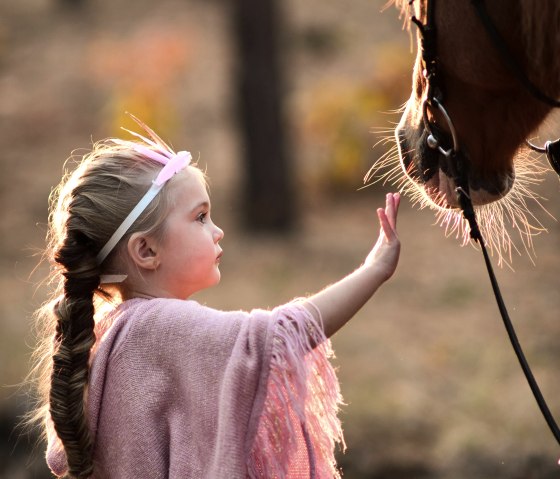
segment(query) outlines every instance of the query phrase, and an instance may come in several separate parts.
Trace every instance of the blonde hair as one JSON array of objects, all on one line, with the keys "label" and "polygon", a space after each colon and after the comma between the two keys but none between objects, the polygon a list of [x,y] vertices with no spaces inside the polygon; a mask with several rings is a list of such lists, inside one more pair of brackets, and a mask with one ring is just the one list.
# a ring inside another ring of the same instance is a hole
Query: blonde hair
[{"label": "blonde hair", "polygon": [[96,260],[96,255],[146,192],[163,165],[116,140],[106,140],[95,144],[91,152],[85,155],[73,172],[65,175],[50,197],[49,229],[44,257],[50,264],[49,282],[53,288],[50,298],[35,314],[40,333],[39,345],[35,352],[35,366],[31,375],[36,386],[37,407],[30,420],[43,422],[44,430],[53,426],[64,447],[70,477],[88,478],[93,472],[92,445],[85,409],[85,398],[88,381],[90,351],[95,342],[95,313],[100,300],[109,299],[110,295],[100,287],[100,276],[123,268],[122,254],[124,245],[131,234],[140,231],[159,238],[164,234],[166,213],[169,205],[168,190],[165,186],[130,228],[114,250],[100,266]]}]

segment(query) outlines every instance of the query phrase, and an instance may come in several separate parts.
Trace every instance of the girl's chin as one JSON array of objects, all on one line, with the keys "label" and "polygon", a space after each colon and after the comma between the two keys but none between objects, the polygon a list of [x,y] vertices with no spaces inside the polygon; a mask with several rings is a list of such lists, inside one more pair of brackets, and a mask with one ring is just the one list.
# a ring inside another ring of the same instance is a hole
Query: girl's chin
[{"label": "girl's chin", "polygon": [[215,275],[213,279],[210,283],[208,287],[210,287],[215,286],[219,284],[221,280],[221,273],[219,269],[218,264],[215,269]]}]

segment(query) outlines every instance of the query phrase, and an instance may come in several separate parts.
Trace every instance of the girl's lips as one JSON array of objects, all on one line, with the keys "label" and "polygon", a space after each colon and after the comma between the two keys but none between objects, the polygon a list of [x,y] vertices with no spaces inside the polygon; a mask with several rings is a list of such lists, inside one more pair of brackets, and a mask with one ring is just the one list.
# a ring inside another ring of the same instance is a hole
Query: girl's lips
[{"label": "girl's lips", "polygon": [[220,261],[223,254],[223,251],[220,251],[220,252],[216,258],[217,263],[218,262]]}]

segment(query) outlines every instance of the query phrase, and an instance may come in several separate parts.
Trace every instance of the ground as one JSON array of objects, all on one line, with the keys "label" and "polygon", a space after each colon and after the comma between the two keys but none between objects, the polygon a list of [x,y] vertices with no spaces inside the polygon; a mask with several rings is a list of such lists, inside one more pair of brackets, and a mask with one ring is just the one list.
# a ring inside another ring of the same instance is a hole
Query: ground
[{"label": "ground", "polygon": [[[365,89],[373,109],[394,110],[406,99],[411,58],[406,35],[394,9],[380,13],[383,2],[356,0],[345,6],[333,1],[284,2],[287,41],[288,117],[298,175],[299,229],[283,237],[250,234],[239,227],[239,192],[243,181],[241,155],[232,100],[231,72],[234,67],[226,3],[191,1],[131,2],[127,0],[86,2],[83,10],[70,11],[54,1],[27,0],[0,6],[0,119],[2,220],[0,226],[2,246],[0,304],[0,393],[3,436],[10,437],[9,450],[0,452],[0,477],[20,478],[39,477],[39,459],[18,457],[9,417],[24,407],[16,385],[24,378],[32,345],[32,310],[45,299],[45,288],[38,283],[47,273],[32,254],[43,245],[48,193],[60,178],[62,163],[74,148],[87,148],[94,140],[113,134],[123,105],[134,106],[167,131],[175,144],[197,153],[210,174],[215,221],[225,230],[222,284],[197,296],[199,300],[217,308],[270,307],[321,288],[353,270],[366,256],[377,235],[375,210],[390,187],[377,185],[360,191],[357,185],[337,187],[338,175],[322,175],[336,169],[328,154],[333,143],[351,156],[353,146],[327,136],[338,127],[350,128],[344,139],[366,137],[362,176],[378,154],[369,128],[391,129],[395,115],[360,110],[353,103]],[[403,251],[396,275],[333,340],[345,405],[342,415],[349,450],[339,458],[347,478],[521,479],[558,477],[558,449],[532,397],[505,336],[479,251],[469,246],[461,248],[455,238],[446,238],[431,212],[414,210],[405,198],[398,222]],[[513,258],[513,270],[505,267],[497,271],[503,293],[523,346],[553,413],[560,416],[559,387],[556,378],[560,332],[559,312],[560,227],[557,221],[538,212],[548,230],[534,239],[535,265],[525,255]],[[551,214],[560,219],[560,184],[551,172],[539,189]],[[137,49],[149,65],[132,79],[118,68],[126,59],[115,52]],[[146,78],[160,67],[161,52],[176,52],[165,61],[172,74]],[[151,55],[141,38],[162,38],[161,50]],[[153,91],[164,91],[154,106]],[[324,97],[340,102],[325,104]]]}]

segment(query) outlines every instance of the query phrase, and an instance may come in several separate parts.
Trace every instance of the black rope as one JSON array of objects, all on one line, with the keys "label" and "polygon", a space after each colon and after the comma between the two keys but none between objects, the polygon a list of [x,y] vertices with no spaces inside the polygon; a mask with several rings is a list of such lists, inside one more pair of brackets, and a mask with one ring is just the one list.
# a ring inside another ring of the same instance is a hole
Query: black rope
[{"label": "black rope", "polygon": [[484,257],[486,265],[496,300],[508,335],[513,348],[533,394],[540,409],[549,427],[557,442],[560,444],[560,431],[556,422],[542,394],[522,349],[502,297],[497,280],[494,273],[488,253],[483,241],[479,241]]},{"label": "black rope", "polygon": [[560,430],[542,394],[523,351],[504,302],[494,270],[476,219],[476,215],[470,199],[467,192],[461,187],[457,191],[465,219],[469,222],[471,238],[475,241],[478,242],[481,248],[496,301],[506,330],[512,346],[538,405],[545,420],[556,440],[560,445]]}]

